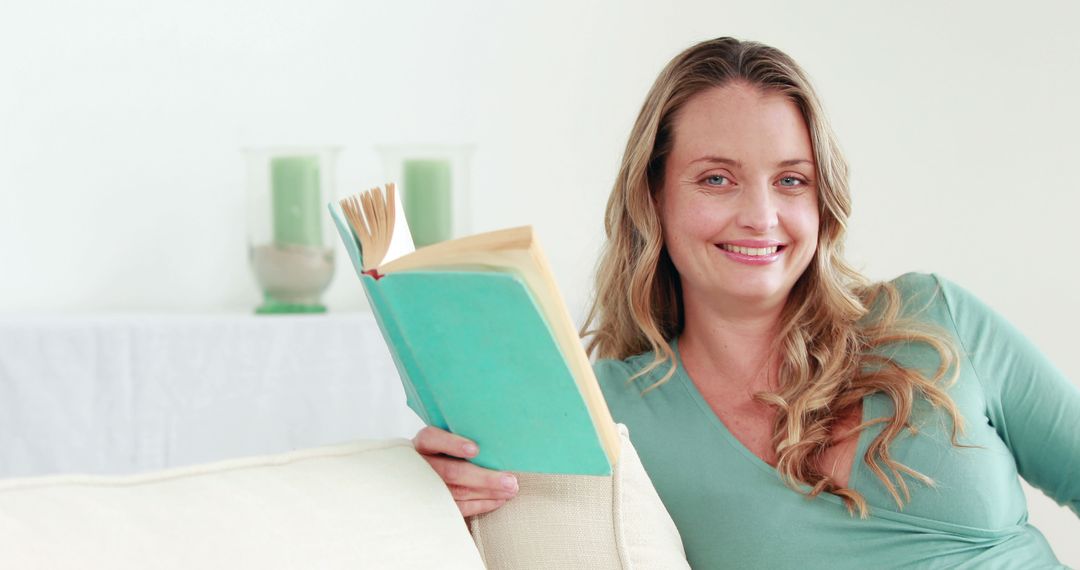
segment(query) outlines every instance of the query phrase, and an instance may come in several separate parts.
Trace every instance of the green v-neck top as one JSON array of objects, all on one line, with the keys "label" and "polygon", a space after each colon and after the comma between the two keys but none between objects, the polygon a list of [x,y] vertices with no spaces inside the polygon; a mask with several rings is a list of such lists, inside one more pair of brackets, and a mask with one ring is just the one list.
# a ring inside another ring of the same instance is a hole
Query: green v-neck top
[{"label": "green v-neck top", "polygon": [[[640,393],[668,371],[669,363],[627,384],[627,379],[653,361],[651,352],[620,360],[599,360],[594,368],[614,419],[628,426],[630,437],[650,477],[681,534],[689,562],[695,568],[1026,568],[1062,568],[1042,534],[1030,524],[1019,476],[1080,516],[1080,391],[1009,323],[965,290],[935,275],[907,274],[894,281],[902,295],[906,314],[936,325],[953,337],[960,354],[958,380],[948,390],[967,426],[959,442],[980,447],[954,448],[947,414],[917,398],[911,419],[918,433],[903,432],[890,446],[891,457],[937,481],[933,488],[908,478],[912,497],[902,510],[862,459],[870,441],[882,430],[881,424],[862,431],[848,486],[862,494],[871,508],[868,520],[851,516],[838,496],[824,493],[812,500],[785,486],[774,469],[739,442],[710,408],[680,363],[671,380],[644,395]],[[907,368],[918,367],[931,377],[939,362],[937,352],[922,343],[889,347],[889,354]],[[877,392],[863,399],[863,421],[893,415],[893,403],[887,395]],[[677,340],[670,343],[678,356]]]}]

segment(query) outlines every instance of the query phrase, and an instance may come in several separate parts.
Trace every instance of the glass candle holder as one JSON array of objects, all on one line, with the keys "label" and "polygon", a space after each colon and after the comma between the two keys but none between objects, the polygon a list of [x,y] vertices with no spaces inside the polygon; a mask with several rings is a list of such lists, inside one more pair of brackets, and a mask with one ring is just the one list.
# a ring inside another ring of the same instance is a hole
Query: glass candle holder
[{"label": "glass candle holder", "polygon": [[385,182],[394,182],[403,205],[414,244],[417,248],[470,234],[471,229],[468,169],[473,147],[469,145],[384,145],[376,147],[383,160]]},{"label": "glass candle holder", "polygon": [[264,303],[254,311],[261,314],[302,313],[325,313],[327,308],[321,303],[321,296],[331,281],[334,270],[333,230],[326,214],[326,205],[335,195],[335,164],[339,148],[327,146],[309,147],[270,147],[245,149],[247,169],[248,225],[248,247],[249,261],[256,280],[263,293]]}]

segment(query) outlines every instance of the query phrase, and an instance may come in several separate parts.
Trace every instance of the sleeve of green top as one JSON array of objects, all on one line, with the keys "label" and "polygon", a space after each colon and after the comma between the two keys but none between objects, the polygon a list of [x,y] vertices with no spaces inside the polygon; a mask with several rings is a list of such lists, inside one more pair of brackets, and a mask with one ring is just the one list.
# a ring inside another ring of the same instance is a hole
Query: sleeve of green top
[{"label": "sleeve of green top", "polygon": [[983,387],[986,397],[988,418],[1015,458],[1019,472],[1025,480],[1080,516],[1080,390],[1015,327],[968,291],[936,275],[952,318],[965,356],[969,360]]}]

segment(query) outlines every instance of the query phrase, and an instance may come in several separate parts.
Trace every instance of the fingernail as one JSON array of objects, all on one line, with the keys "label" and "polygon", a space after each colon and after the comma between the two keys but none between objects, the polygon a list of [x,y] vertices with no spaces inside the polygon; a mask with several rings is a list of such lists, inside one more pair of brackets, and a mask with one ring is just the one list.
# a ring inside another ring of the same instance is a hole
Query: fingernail
[{"label": "fingernail", "polygon": [[474,455],[478,453],[478,448],[475,444],[471,443],[467,443],[463,445],[463,450],[465,454],[470,455]]},{"label": "fingernail", "polygon": [[501,481],[503,486],[506,490],[513,491],[517,490],[518,487],[516,479],[513,476],[507,475],[502,477]]}]

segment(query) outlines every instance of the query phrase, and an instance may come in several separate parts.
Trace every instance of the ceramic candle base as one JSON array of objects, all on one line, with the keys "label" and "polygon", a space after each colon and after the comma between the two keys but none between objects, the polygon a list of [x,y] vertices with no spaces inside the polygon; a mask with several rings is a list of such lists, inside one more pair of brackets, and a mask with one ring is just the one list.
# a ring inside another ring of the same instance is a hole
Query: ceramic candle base
[{"label": "ceramic candle base", "polygon": [[334,271],[333,250],[329,248],[302,246],[265,244],[250,248],[249,253],[251,265],[259,282],[263,286],[264,304],[256,309],[256,313],[263,314],[296,313],[326,313],[326,307],[320,303],[320,296],[329,284]]}]

